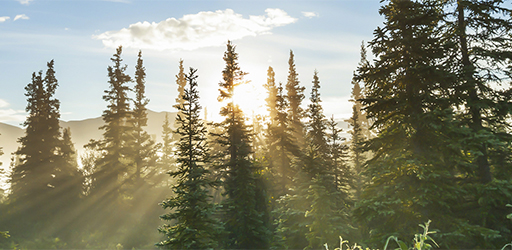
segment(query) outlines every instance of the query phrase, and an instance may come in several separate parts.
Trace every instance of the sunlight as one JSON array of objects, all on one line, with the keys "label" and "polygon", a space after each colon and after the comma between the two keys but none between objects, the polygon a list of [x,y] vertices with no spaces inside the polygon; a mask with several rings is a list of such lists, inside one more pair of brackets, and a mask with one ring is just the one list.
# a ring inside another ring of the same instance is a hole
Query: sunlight
[{"label": "sunlight", "polygon": [[241,67],[244,71],[250,73],[244,78],[250,81],[249,83],[240,85],[236,87],[234,95],[233,100],[235,104],[239,105],[242,110],[247,118],[249,123],[252,123],[252,118],[258,115],[265,116],[269,115],[266,109],[266,104],[265,100],[267,96],[267,92],[264,86],[263,86],[266,82],[266,69],[260,65],[257,65],[248,63],[246,64],[240,63]]},{"label": "sunlight", "polygon": [[252,123],[252,117],[259,115],[264,116],[268,113],[265,106],[266,91],[262,85],[251,83],[246,84],[235,87],[235,93],[233,99],[234,103],[240,106],[245,115],[248,119],[249,123]]}]

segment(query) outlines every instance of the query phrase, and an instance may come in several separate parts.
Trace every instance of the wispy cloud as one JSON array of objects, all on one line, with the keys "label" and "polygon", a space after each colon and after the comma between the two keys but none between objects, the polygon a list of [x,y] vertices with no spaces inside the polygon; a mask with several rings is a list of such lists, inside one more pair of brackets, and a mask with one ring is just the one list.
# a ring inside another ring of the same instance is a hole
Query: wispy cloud
[{"label": "wispy cloud", "polygon": [[18,2],[24,5],[28,5],[34,0],[17,0]]},{"label": "wispy cloud", "polygon": [[30,18],[24,14],[19,14],[21,15],[16,15],[14,19],[13,20],[15,21],[20,19],[24,20],[28,20]]},{"label": "wispy cloud", "polygon": [[265,9],[266,15],[250,16],[246,18],[230,9],[223,10],[200,12],[196,14],[192,14],[186,15],[178,19],[172,18],[167,19],[158,23],[140,22],[131,25],[118,31],[109,31],[93,37],[102,41],[105,46],[114,48],[120,45],[133,48],[142,49],[167,50],[192,50],[204,47],[217,46],[225,44],[228,39],[235,40],[250,36],[255,36],[263,34],[269,34],[274,27],[282,26],[296,22],[298,20],[290,16],[282,9]]},{"label": "wispy cloud", "polygon": [[4,100],[0,99],[0,108],[4,108],[9,106],[9,103]]},{"label": "wispy cloud", "polygon": [[304,17],[310,18],[317,17],[318,15],[317,13],[313,12],[309,12],[303,11],[302,13]]},{"label": "wispy cloud", "polygon": [[1,17],[0,18],[0,23],[4,22],[10,19],[10,17],[8,16],[3,16]]},{"label": "wispy cloud", "polygon": [[21,110],[17,110],[9,109],[10,104],[6,101],[2,99],[0,99],[0,122],[21,122],[25,120],[26,119],[26,115],[25,111]]}]

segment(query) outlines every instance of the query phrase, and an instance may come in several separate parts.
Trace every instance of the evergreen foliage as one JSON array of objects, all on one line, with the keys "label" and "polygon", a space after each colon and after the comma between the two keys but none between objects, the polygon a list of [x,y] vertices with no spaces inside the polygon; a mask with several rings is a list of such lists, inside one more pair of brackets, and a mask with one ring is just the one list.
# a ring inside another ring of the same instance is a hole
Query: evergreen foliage
[{"label": "evergreen foliage", "polygon": [[47,68],[44,78],[42,72],[32,74],[32,82],[26,86],[27,106],[26,110],[29,114],[24,124],[26,128],[25,136],[19,139],[20,147],[15,153],[17,161],[13,166],[10,178],[11,190],[8,217],[2,216],[2,221],[9,225],[13,233],[27,237],[33,237],[36,233],[42,235],[54,235],[58,230],[52,227],[50,222],[69,212],[79,199],[81,192],[81,175],[78,170],[73,148],[70,141],[70,135],[66,129],[62,138],[59,122],[60,114],[59,108],[61,103],[54,96],[59,83],[55,77],[54,60],[47,63]]},{"label": "evergreen foliage", "polygon": [[275,120],[277,117],[277,105],[278,87],[276,86],[275,79],[275,73],[272,67],[269,66],[268,70],[267,71],[267,82],[264,86],[268,94],[267,98],[265,99],[266,103],[267,110],[269,113],[269,121],[270,125],[274,124]]},{"label": "evergreen foliage", "polygon": [[162,206],[166,209],[171,209],[169,213],[160,217],[172,223],[163,226],[158,230],[166,235],[166,239],[157,245],[172,249],[212,249],[217,247],[220,233],[220,225],[214,216],[216,206],[212,204],[208,189],[216,184],[211,178],[208,168],[210,159],[206,136],[207,131],[199,116],[200,109],[197,82],[196,70],[191,68],[186,76],[189,86],[185,89],[181,98],[184,102],[177,106],[181,113],[176,119],[178,126],[176,133],[180,135],[177,157],[178,169],[170,172],[170,176],[177,178],[177,182],[172,188],[176,196],[163,201]]},{"label": "evergreen foliage", "polygon": [[357,217],[372,229],[369,237],[373,240],[383,242],[392,231],[403,237],[416,225],[431,218],[437,218],[441,237],[446,237],[444,245],[459,244],[464,240],[460,235],[494,235],[492,231],[478,226],[457,216],[458,206],[464,198],[466,190],[458,184],[457,167],[462,165],[464,161],[460,145],[457,139],[457,125],[454,119],[450,96],[445,90],[453,86],[456,75],[451,72],[450,64],[446,62],[446,50],[452,44],[442,36],[443,29],[439,24],[443,19],[443,5],[438,1],[391,1],[379,11],[386,17],[385,28],[376,28],[374,40],[370,43],[376,58],[373,65],[365,64],[359,67],[359,74],[356,79],[365,83],[365,96],[363,100],[368,117],[374,121],[373,126],[377,132],[377,137],[369,140],[367,148],[376,154],[367,164],[365,173],[371,180],[361,195],[361,199],[354,212]]},{"label": "evergreen foliage", "polygon": [[257,203],[266,200],[259,173],[259,169],[253,162],[251,158],[252,148],[252,142],[249,128],[245,123],[245,118],[239,106],[233,102],[234,87],[244,83],[243,77],[246,73],[241,70],[238,64],[238,55],[235,51],[235,46],[228,41],[224,59],[226,65],[223,71],[223,79],[219,84],[219,102],[226,99],[229,101],[226,106],[221,109],[221,115],[227,118],[219,126],[223,129],[217,141],[225,149],[225,153],[219,156],[220,166],[224,175],[223,186],[226,198],[223,203],[223,218],[227,236],[224,247],[242,249],[260,249],[268,247],[270,233],[265,219],[267,211],[266,205]]},{"label": "evergreen foliage", "polygon": [[135,172],[133,176],[133,182],[134,188],[140,189],[157,174],[156,167],[157,157],[156,152],[158,148],[155,142],[151,138],[151,137],[144,129],[147,124],[147,109],[146,107],[149,102],[145,95],[145,68],[143,65],[142,53],[139,51],[135,75],[135,92],[134,107],[132,114],[131,122],[133,127],[133,144],[132,148],[133,152],[132,157],[134,158],[135,168]]},{"label": "evergreen foliage", "polygon": [[273,202],[277,200],[281,196],[287,193],[287,189],[291,186],[292,179],[296,172],[291,166],[293,158],[300,154],[293,138],[293,132],[289,125],[287,110],[287,103],[283,91],[282,82],[277,87],[273,79],[273,74],[269,74],[268,83],[266,87],[268,92],[267,107],[271,115],[275,115],[268,121],[266,132],[266,157],[269,170],[272,174],[272,190],[270,190],[270,196]]},{"label": "evergreen foliage", "polygon": [[[512,235],[510,231],[510,226],[502,220],[506,213],[502,208],[511,197],[502,191],[511,189],[510,169],[511,139],[509,118],[512,110],[510,88],[502,87],[510,81],[510,62],[512,58],[512,37],[510,32],[512,28],[512,10],[506,2],[494,0],[488,1],[468,1],[446,2],[447,16],[452,17],[446,22],[447,29],[454,33],[451,40],[455,45],[451,52],[453,59],[454,72],[457,76],[457,83],[452,91],[454,98],[453,103],[457,110],[456,117],[461,127],[459,140],[464,149],[466,161],[461,171],[467,178],[465,185],[472,196],[464,207],[459,211],[475,211],[467,214],[465,218],[474,223],[500,232],[501,237],[491,240],[484,234],[476,234],[473,241],[466,247],[478,247],[495,248],[505,244]],[[487,202],[489,197],[495,197],[492,203]]]},{"label": "evergreen foliage", "polygon": [[[346,141],[334,115],[327,121],[322,105],[318,72],[314,71],[311,92],[307,109],[303,103],[305,87],[300,86],[293,51],[289,53],[287,84],[277,83],[273,67],[268,67],[266,84],[268,116],[252,113],[252,126],[236,102],[236,87],[246,83],[234,45],[228,40],[218,100],[225,104],[220,113],[225,120],[213,126],[201,120],[196,70],[191,68],[187,75],[181,59],[176,80],[178,95],[174,106],[178,110],[174,124],[166,114],[162,127],[162,144],[157,144],[147,131],[149,100],[146,96],[146,69],[139,51],[133,79],[128,74],[121,58],[122,47],[117,48],[108,71],[109,86],[102,97],[108,104],[102,116],[104,122],[102,139],[90,142],[78,162],[70,131],[59,127],[60,103],[55,96],[58,85],[53,61],[48,63],[46,72],[32,73],[32,81],[26,86],[27,108],[26,131],[11,162],[10,193],[0,190],[0,248],[110,248],[148,248],[158,241],[157,230],[162,236],[158,246],[171,249],[316,249],[335,244],[339,237],[361,240],[368,247],[385,246],[393,239],[401,249],[407,249],[407,244],[397,239],[408,239],[418,224],[426,221],[423,234],[414,235],[414,249],[432,248],[426,242],[433,232],[429,230],[430,219],[434,221],[436,242],[443,248],[476,249],[496,249],[505,245],[512,236],[510,202],[512,198],[512,138],[511,133],[512,91],[508,83],[512,77],[512,11],[509,3],[502,0],[386,0],[379,12],[385,19],[383,27],[377,28],[369,45],[374,59],[368,61],[364,42],[361,47],[361,59],[352,80],[352,116],[348,119],[350,140]],[[167,213],[160,216],[166,222],[155,231],[162,206]],[[340,248],[348,242],[341,240]]]},{"label": "evergreen foliage", "polygon": [[[171,127],[168,115],[166,114],[162,128],[162,144],[160,150],[161,155],[159,160],[160,170],[161,173],[167,173],[175,170],[175,164],[176,164],[174,148],[176,143],[173,139],[174,135],[173,131]],[[169,181],[164,181],[168,184],[169,184]]]},{"label": "evergreen foliage", "polygon": [[320,82],[318,76],[318,72],[315,70],[312,83],[313,83],[310,99],[311,102],[308,106],[307,112],[307,116],[309,120],[307,124],[307,135],[309,144],[315,148],[320,152],[327,153],[327,147],[325,129],[326,131],[326,121],[321,104],[320,91],[319,93],[320,86]]},{"label": "evergreen foliage", "polygon": [[286,86],[286,97],[288,104],[288,113],[290,122],[289,126],[293,129],[295,138],[298,140],[297,142],[300,148],[305,143],[302,138],[304,138],[304,124],[302,123],[302,119],[304,116],[304,111],[301,106],[302,102],[305,97],[304,93],[305,87],[301,86],[298,78],[298,74],[296,70],[294,56],[293,51],[290,50],[290,54],[288,63],[289,67],[288,76]]},{"label": "evergreen foliage", "polygon": [[[351,162],[353,164],[355,199],[359,200],[363,186],[366,181],[365,177],[362,176],[363,166],[368,157],[368,152],[364,152],[363,146],[363,142],[370,138],[368,119],[366,118],[361,101],[364,97],[364,94],[359,83],[355,78],[352,82],[353,86],[350,102],[353,102],[352,111],[352,116],[347,121],[352,129],[350,132],[351,138],[350,142]],[[366,58],[366,49],[364,41],[361,46],[361,59],[358,67],[363,67],[369,64]]]},{"label": "evergreen foliage", "polygon": [[127,184],[129,183],[130,169],[133,165],[133,160],[130,154],[131,150],[127,145],[133,145],[132,133],[133,129],[130,123],[132,116],[130,108],[128,93],[131,90],[127,84],[133,79],[126,73],[127,65],[122,65],[122,46],[116,48],[116,52],[111,59],[114,65],[107,68],[109,80],[109,89],[105,91],[103,98],[108,104],[102,115],[105,125],[99,128],[104,130],[103,139],[96,141],[92,141],[88,146],[91,148],[95,148],[103,153],[103,157],[99,158],[96,164],[96,170],[93,174],[94,185],[91,191],[93,195],[98,195],[98,199],[106,201],[115,201],[120,198],[127,188]]}]

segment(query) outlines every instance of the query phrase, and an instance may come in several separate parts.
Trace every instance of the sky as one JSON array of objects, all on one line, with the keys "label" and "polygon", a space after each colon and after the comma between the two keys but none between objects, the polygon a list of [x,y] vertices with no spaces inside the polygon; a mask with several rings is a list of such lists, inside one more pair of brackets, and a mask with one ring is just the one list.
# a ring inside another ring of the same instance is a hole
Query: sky
[{"label": "sky", "polygon": [[209,1],[186,0],[0,0],[0,122],[18,126],[25,120],[26,97],[24,88],[30,82],[32,73],[46,70],[46,63],[53,59],[59,86],[55,95],[61,102],[61,119],[67,121],[99,117],[108,104],[101,98],[108,87],[107,67],[112,64],[110,59],[118,46],[123,45],[123,62],[128,66],[127,73],[134,76],[137,53],[141,49],[146,69],[146,94],[150,101],[147,107],[154,111],[175,111],[172,106],[177,95],[175,76],[178,72],[179,59],[183,59],[186,72],[190,66],[197,69],[199,90],[202,106],[207,108],[207,118],[215,120],[222,105],[217,102],[218,88],[224,66],[223,56],[228,39],[235,43],[241,69],[249,74],[245,78],[251,82],[236,90],[236,100],[246,113],[264,113],[265,84],[268,66],[274,67],[277,82],[286,83],[290,50],[294,53],[296,66],[301,84],[306,87],[306,99],[310,94],[314,70],[318,71],[321,87],[320,91],[325,115],[339,120],[350,117],[351,107],[350,99],[352,75],[360,59],[360,44],[372,40],[374,29],[382,25],[383,19],[378,13],[380,0],[253,0]]}]

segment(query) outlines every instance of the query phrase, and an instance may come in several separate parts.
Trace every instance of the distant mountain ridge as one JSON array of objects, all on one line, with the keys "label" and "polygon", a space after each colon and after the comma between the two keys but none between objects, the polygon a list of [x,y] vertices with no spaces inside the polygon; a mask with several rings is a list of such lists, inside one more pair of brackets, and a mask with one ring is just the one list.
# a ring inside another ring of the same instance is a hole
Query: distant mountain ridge
[{"label": "distant mountain ridge", "polygon": [[[87,144],[92,139],[101,139],[102,135],[104,131],[99,129],[104,123],[101,117],[75,121],[60,121],[60,126],[63,128],[70,128],[71,134],[71,138],[77,151],[83,151],[83,146]],[[20,137],[24,136],[24,129],[22,128],[6,124],[0,122],[0,146],[4,154],[0,156],[0,160],[3,164],[0,168],[7,168],[11,162],[12,153],[16,151],[19,145],[17,142]],[[167,113],[172,128],[174,123],[176,112],[157,112],[148,110],[148,125],[145,129],[157,142],[161,142],[162,130],[162,126]]]},{"label": "distant mountain ridge", "polygon": [[[71,132],[71,138],[78,153],[83,152],[84,148],[83,146],[89,143],[91,139],[100,140],[104,131],[99,129],[104,123],[101,117],[96,118],[92,118],[74,121],[60,121],[60,126],[63,128],[70,128]],[[24,129],[16,126],[5,124],[0,122],[0,146],[5,154],[0,156],[0,162],[4,163],[0,167],[1,168],[8,168],[12,157],[12,153],[16,151],[19,145],[17,142],[20,137],[24,136]],[[176,112],[166,112],[168,111],[158,112],[148,110],[148,126],[144,129],[158,142],[162,142],[162,127],[166,114],[168,114],[171,127],[173,127],[176,115]],[[343,129],[341,136],[348,139],[349,135],[348,133],[349,127],[347,122],[341,120],[337,123],[338,127]]]}]

